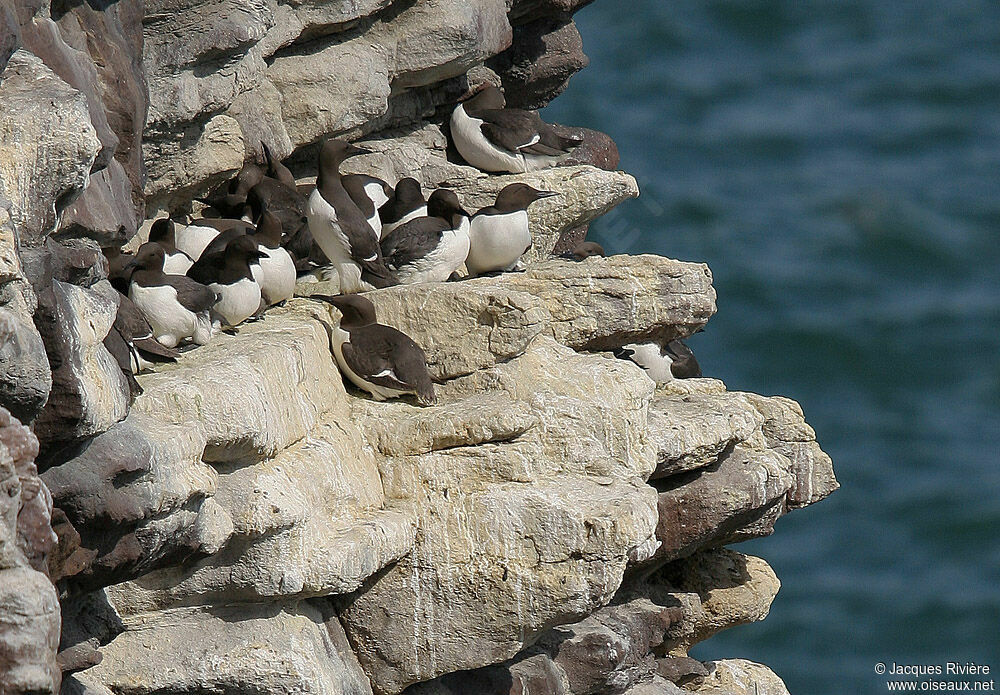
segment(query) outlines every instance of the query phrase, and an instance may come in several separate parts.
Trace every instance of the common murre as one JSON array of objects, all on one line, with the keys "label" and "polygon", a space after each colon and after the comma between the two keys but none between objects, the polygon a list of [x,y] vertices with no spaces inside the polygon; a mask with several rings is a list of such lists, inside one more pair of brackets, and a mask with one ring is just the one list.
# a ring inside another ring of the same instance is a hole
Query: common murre
[{"label": "common murre", "polygon": [[382,250],[386,265],[396,273],[401,284],[412,284],[422,282],[443,282],[462,266],[468,256],[470,247],[470,219],[453,190],[438,189],[431,195],[427,205],[428,216],[414,219],[398,227],[382,240]]},{"label": "common murre", "polygon": [[256,266],[265,254],[258,249],[257,243],[250,235],[241,235],[229,241],[223,251],[204,254],[188,271],[188,277],[206,286],[220,297],[212,307],[211,313],[213,329],[234,328],[263,309],[261,288],[254,276],[252,266]]},{"label": "common murre", "polygon": [[153,337],[164,346],[171,348],[175,347],[182,341],[190,338],[198,345],[208,344],[212,336],[211,309],[219,297],[214,291],[186,276],[168,275],[163,272],[164,251],[157,243],[147,242],[139,248],[135,257],[130,264],[134,270],[130,276],[129,297],[141,311],[153,330]]},{"label": "common murre", "polygon": [[533,202],[558,194],[550,191],[538,191],[525,183],[509,184],[499,192],[494,205],[479,210],[472,218],[470,228],[470,249],[466,265],[471,277],[485,273],[512,269],[521,257],[530,247],[532,243],[528,220],[527,209]]},{"label": "common murre", "polygon": [[159,244],[165,251],[164,272],[168,274],[184,275],[194,262],[193,258],[183,251],[177,248],[175,234],[175,222],[169,218],[161,218],[154,221],[150,228],[148,241]]},{"label": "common murre", "polygon": [[655,383],[665,383],[675,379],[702,377],[702,372],[693,352],[683,341],[676,339],[662,345],[655,343],[629,344],[615,350],[613,354],[620,359],[627,359],[640,366]]},{"label": "common murre", "polygon": [[309,229],[315,242],[323,251],[339,278],[341,293],[347,294],[396,284],[396,279],[384,264],[378,241],[364,215],[345,190],[339,169],[345,158],[368,152],[346,142],[332,139],[324,142],[320,150],[317,186],[309,198],[307,208]]},{"label": "common murre", "polygon": [[118,333],[129,350],[129,362],[131,370],[136,374],[151,368],[154,362],[171,361],[176,360],[180,353],[173,349],[161,345],[153,336],[153,329],[138,306],[126,296],[121,295],[119,305],[112,331]]},{"label": "common murre", "polygon": [[399,226],[406,223],[415,218],[427,216],[427,204],[418,181],[410,176],[398,181],[389,199],[379,210],[383,238]]},{"label": "common murre", "polygon": [[605,252],[602,246],[595,242],[585,241],[578,244],[571,249],[558,254],[557,257],[569,260],[581,261],[591,257],[605,257]]},{"label": "common murre", "polygon": [[411,338],[394,328],[377,323],[374,305],[367,298],[357,295],[325,296],[312,294],[311,299],[324,301],[336,307],[342,314],[339,326],[334,328],[331,338],[333,352],[343,374],[354,384],[380,401],[413,393],[421,405],[432,405],[435,401],[433,385],[427,366],[425,353]]},{"label": "common murre", "polygon": [[459,104],[453,112],[450,123],[451,137],[460,154],[471,165],[488,172],[523,173],[553,167],[564,156],[583,142],[579,139],[561,136],[535,112],[506,107],[503,93],[491,84],[485,84],[474,96]]}]

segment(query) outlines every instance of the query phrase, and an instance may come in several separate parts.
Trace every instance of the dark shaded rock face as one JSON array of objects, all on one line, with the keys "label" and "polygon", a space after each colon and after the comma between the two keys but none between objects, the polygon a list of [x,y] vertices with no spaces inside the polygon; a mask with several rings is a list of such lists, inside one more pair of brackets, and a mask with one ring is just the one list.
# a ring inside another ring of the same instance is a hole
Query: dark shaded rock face
[{"label": "dark shaded rock face", "polygon": [[89,119],[101,144],[90,173],[95,175],[81,196],[65,208],[58,234],[64,237],[88,236],[104,244],[123,243],[134,234],[144,214],[143,195],[145,172],[141,154],[141,133],[145,122],[148,99],[142,64],[142,0],[121,0],[113,3],[56,1],[46,10],[43,4],[29,17],[22,11],[18,28],[18,44],[36,56],[63,81],[85,97]]},{"label": "dark shaded rock face", "polygon": [[583,51],[582,39],[572,19],[572,14],[593,0],[523,0],[512,4],[509,16],[513,29],[513,40],[510,48],[489,61],[488,65],[501,76],[508,105],[516,108],[535,109],[543,107],[565,90],[571,76],[588,65],[589,61]]},{"label": "dark shaded rock face", "polygon": [[50,551],[54,550],[56,539],[50,524],[52,501],[46,486],[40,480],[33,460],[38,451],[38,442],[32,433],[4,409],[0,407],[0,693],[58,693],[61,675],[55,658],[59,639],[60,608],[54,588],[44,573]]},{"label": "dark shaded rock face", "polygon": [[22,49],[12,55],[0,77],[0,102],[5,106],[0,111],[0,195],[11,201],[10,213],[20,247],[38,247],[56,228],[60,214],[86,187],[93,164],[101,145],[91,124],[85,97],[62,80],[35,55]]},{"label": "dark shaded rock face", "polygon": [[0,402],[16,417],[29,424],[47,400],[51,386],[51,376],[43,342],[34,325],[32,315],[36,307],[36,300],[33,290],[25,276],[17,250],[15,229],[9,213],[10,202],[0,197]]}]

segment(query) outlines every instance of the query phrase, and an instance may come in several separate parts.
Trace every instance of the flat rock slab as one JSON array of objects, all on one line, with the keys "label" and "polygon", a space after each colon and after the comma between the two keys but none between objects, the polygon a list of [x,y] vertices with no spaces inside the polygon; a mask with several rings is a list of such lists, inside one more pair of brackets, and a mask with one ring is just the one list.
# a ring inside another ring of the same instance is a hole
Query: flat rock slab
[{"label": "flat rock slab", "polygon": [[371,687],[347,644],[336,618],[328,620],[316,609],[303,603],[296,605],[267,604],[203,609],[182,609],[126,619],[126,630],[102,648],[103,662],[78,676],[84,682],[96,681],[114,692],[138,695],[158,693],[192,694],[208,692],[275,693],[295,693],[325,695],[371,695]]},{"label": "flat rock slab", "polygon": [[264,459],[275,455],[304,436],[319,420],[321,415],[339,403],[343,407],[345,394],[338,368],[331,355],[326,325],[333,325],[329,310],[314,302],[293,302],[290,306],[269,312],[264,321],[242,324],[236,337],[218,333],[210,344],[185,353],[175,364],[159,367],[156,373],[138,377],[146,393],[137,399],[132,409],[165,421],[196,423],[207,443],[204,459],[214,463],[236,463]]},{"label": "flat rock slab", "polygon": [[747,440],[762,426],[764,419],[760,412],[739,395],[726,393],[715,395],[668,396],[659,390],[649,406],[649,431],[657,449],[657,467],[651,478],[655,479],[707,466],[717,461],[722,453],[737,443]]},{"label": "flat rock slab", "polygon": [[559,342],[579,350],[601,351],[613,349],[625,344],[687,337],[704,325],[716,311],[711,272],[706,265],[677,261],[653,255],[619,255],[606,258],[593,257],[581,262],[552,260],[530,265],[524,273],[505,273],[499,277],[499,286],[528,293],[540,298],[552,317],[549,333]]},{"label": "flat rock slab", "polygon": [[319,424],[309,435],[273,459],[220,475],[215,501],[233,520],[233,532],[228,542],[218,553],[197,563],[164,569],[108,589],[109,598],[121,614],[135,614],[179,606],[260,601],[351,593],[369,577],[410,552],[414,543],[415,525],[411,514],[384,508],[384,496],[374,456],[362,446],[363,436],[350,424],[332,420]]}]

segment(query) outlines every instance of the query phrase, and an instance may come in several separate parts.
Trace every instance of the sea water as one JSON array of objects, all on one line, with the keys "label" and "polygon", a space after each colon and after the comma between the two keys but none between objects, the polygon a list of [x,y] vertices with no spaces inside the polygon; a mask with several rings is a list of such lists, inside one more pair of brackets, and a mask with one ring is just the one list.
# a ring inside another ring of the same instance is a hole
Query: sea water
[{"label": "sea water", "polygon": [[544,113],[547,120],[592,127],[612,134],[621,151],[621,167],[637,176],[643,194],[593,225],[590,236],[612,253],[650,252],[711,265],[720,311],[690,342],[707,374],[723,379],[731,389],[786,395],[800,402],[824,449],[832,456],[842,489],[825,501],[779,520],[775,536],[737,546],[769,561],[783,585],[766,621],[728,631],[693,650],[700,659],[743,657],[771,665],[796,695],[887,692],[876,663],[937,664],[972,662],[1000,666],[1000,2],[984,0],[700,0],[600,0],[576,15],[591,64]]}]

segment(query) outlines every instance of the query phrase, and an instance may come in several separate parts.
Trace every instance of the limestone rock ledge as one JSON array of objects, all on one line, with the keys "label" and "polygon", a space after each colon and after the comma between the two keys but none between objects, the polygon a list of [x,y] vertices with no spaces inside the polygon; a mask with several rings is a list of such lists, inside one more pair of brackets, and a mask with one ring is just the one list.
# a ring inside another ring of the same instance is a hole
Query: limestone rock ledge
[{"label": "limestone rock ledge", "polygon": [[652,256],[537,262],[526,273],[370,292],[382,319],[422,341],[438,383],[439,404],[424,409],[405,401],[377,403],[343,383],[329,350],[329,330],[340,317],[329,305],[301,298],[147,376],[130,414],[73,459],[42,474],[94,562],[61,585],[76,609],[64,623],[64,643],[98,637],[104,662],[67,680],[71,687],[118,693],[188,693],[223,690],[373,693],[508,692],[470,689],[469,683],[542,682],[555,693],[672,692],[691,683],[686,648],[723,628],[764,617],[779,584],[765,562],[714,547],[769,532],[782,513],[821,499],[837,487],[830,463],[792,401],[726,391],[720,382],[702,378],[656,387],[637,366],[600,351],[646,336],[689,336],[714,313],[714,297],[706,267]]}]

